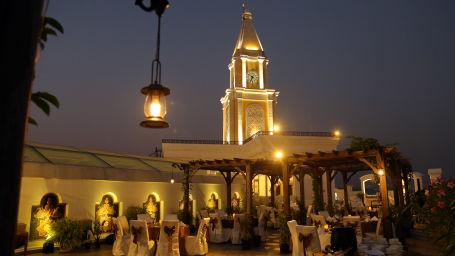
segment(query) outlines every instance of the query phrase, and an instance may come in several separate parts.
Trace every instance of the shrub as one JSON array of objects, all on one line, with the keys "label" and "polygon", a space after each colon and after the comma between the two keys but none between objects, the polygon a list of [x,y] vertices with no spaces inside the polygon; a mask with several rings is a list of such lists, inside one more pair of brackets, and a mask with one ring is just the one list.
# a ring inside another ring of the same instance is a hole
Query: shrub
[{"label": "shrub", "polygon": [[286,215],[283,213],[281,213],[278,218],[280,230],[280,245],[289,245],[290,235],[290,231],[288,226],[287,223],[288,220]]},{"label": "shrub", "polygon": [[439,246],[441,254],[446,255],[452,255],[455,251],[455,180],[453,179],[448,180],[444,179],[440,179],[434,183],[430,184],[428,196],[426,198],[426,202],[423,207],[422,214],[426,222],[428,223],[427,230],[433,233],[435,238],[435,241]]},{"label": "shrub", "polygon": [[50,226],[50,240],[60,245],[60,249],[71,249],[79,247],[82,243],[84,236],[84,231],[82,226],[79,221],[74,220],[67,218],[63,218],[58,220]]},{"label": "shrub", "polygon": [[145,214],[146,212],[144,208],[140,206],[129,206],[124,212],[124,216],[126,217],[128,221],[132,220],[136,220],[138,214]]}]

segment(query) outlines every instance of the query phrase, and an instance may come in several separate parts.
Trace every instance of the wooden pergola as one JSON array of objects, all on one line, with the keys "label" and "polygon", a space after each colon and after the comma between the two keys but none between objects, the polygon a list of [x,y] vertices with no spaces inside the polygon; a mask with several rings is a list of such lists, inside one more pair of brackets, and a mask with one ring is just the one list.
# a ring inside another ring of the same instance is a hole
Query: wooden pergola
[{"label": "wooden pergola", "polygon": [[[348,199],[347,184],[352,176],[359,171],[372,171],[379,176],[383,216],[387,217],[389,213],[389,204],[387,188],[387,176],[391,177],[395,195],[395,205],[404,205],[403,193],[398,192],[403,191],[402,180],[407,184],[407,175],[402,167],[410,164],[404,160],[390,158],[390,156],[399,155],[398,151],[392,147],[360,151],[339,151],[297,154],[293,154],[286,157],[271,159],[239,159],[201,160],[191,161],[187,164],[180,164],[185,173],[184,177],[185,189],[184,208],[185,221],[188,221],[189,184],[194,174],[199,170],[218,170],[226,181],[226,193],[227,211],[231,213],[231,184],[240,173],[245,179],[246,187],[246,212],[252,214],[252,181],[256,174],[269,175],[271,183],[276,183],[279,177],[283,183],[283,193],[284,213],[290,216],[290,197],[289,184],[290,178],[294,175],[300,184],[300,198],[304,201],[304,175],[309,174],[315,179],[322,179],[322,175],[326,175],[327,201],[332,202],[331,184],[335,176],[339,173],[343,176],[345,205],[349,208]],[[384,234],[389,237],[392,232],[390,222],[384,221]],[[273,184],[272,185],[272,203],[274,199]],[[322,195],[322,183],[319,191]],[[386,156],[388,161],[386,166]]]}]

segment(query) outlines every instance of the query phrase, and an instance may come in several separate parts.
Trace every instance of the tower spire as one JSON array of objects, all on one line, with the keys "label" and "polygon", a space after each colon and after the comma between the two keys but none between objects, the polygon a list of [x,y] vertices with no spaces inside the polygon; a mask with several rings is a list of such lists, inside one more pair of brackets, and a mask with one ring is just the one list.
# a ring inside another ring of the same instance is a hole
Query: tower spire
[{"label": "tower spire", "polygon": [[264,52],[258,36],[252,21],[252,13],[248,9],[244,8],[242,16],[242,24],[241,28],[235,48],[233,56],[236,56],[244,54],[252,56],[264,56]]}]

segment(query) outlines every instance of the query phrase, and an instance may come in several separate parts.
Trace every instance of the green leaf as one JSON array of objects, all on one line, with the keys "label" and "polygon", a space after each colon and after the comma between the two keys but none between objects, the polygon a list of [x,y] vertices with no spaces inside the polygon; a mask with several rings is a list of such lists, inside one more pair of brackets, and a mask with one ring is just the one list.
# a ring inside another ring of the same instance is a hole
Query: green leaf
[{"label": "green leaf", "polygon": [[28,122],[29,124],[33,125],[38,126],[38,123],[35,121],[37,120],[35,120],[31,117],[29,117]]},{"label": "green leaf", "polygon": [[44,20],[44,25],[48,24],[59,31],[59,32],[63,34],[64,32],[63,26],[62,26],[60,22],[59,23],[56,19],[49,17],[45,17]]},{"label": "green leaf", "polygon": [[57,33],[51,28],[44,28],[43,31],[43,35],[52,35],[57,36]]},{"label": "green leaf", "polygon": [[57,108],[59,108],[60,105],[58,100],[57,97],[47,92],[37,92],[41,98],[45,99],[47,101],[53,105]]},{"label": "green leaf", "polygon": [[31,97],[31,101],[36,105],[48,116],[49,116],[50,112],[50,107],[48,103],[42,99],[41,98],[39,95],[39,91],[38,93],[33,93]]}]

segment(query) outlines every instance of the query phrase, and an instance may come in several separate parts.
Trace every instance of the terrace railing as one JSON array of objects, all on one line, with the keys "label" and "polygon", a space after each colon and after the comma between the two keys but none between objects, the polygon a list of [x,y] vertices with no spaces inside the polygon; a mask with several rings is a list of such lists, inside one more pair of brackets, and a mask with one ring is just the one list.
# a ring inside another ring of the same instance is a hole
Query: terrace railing
[{"label": "terrace railing", "polygon": [[310,132],[288,131],[273,132],[271,131],[259,131],[243,141],[228,141],[208,139],[204,140],[194,140],[172,139],[162,139],[162,143],[183,144],[212,144],[235,145],[240,145],[245,144],[252,140],[261,135],[269,136],[273,135],[290,136],[302,136],[325,137],[335,137],[334,133],[330,132]]}]

